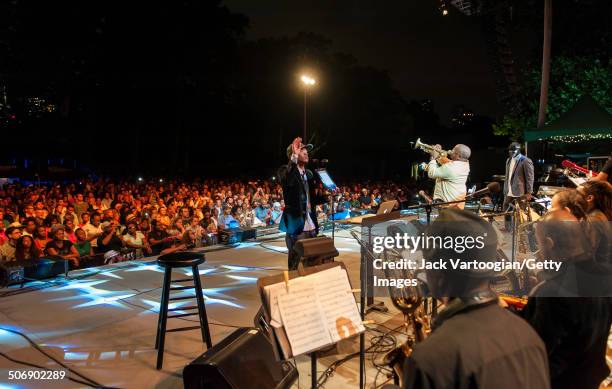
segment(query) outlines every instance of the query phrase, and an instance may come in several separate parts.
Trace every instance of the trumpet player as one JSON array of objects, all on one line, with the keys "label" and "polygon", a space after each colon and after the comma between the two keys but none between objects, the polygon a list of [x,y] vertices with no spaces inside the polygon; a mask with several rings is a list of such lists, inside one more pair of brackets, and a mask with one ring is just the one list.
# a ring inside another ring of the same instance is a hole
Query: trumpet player
[{"label": "trumpet player", "polygon": [[[429,150],[431,157],[430,161],[425,167],[428,177],[436,180],[433,197],[433,201],[445,202],[456,201],[464,199],[466,195],[466,183],[470,170],[469,160],[471,153],[470,148],[463,144],[457,144],[446,156],[439,145]],[[464,208],[461,202],[457,207]]]}]

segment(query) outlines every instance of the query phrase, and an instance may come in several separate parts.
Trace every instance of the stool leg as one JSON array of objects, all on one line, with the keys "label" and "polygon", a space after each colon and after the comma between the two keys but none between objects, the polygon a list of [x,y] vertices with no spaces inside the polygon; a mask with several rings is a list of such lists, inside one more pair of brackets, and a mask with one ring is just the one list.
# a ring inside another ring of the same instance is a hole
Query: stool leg
[{"label": "stool leg", "polygon": [[192,266],[193,277],[198,307],[203,342],[204,340],[208,348],[212,348],[212,343],[209,328],[206,310],[203,295],[201,281],[200,282],[198,267],[196,266]]},{"label": "stool leg", "polygon": [[165,340],[166,326],[168,311],[167,312],[168,306],[170,289],[171,281],[171,275],[172,269],[168,267],[165,268],[163,289],[162,292],[162,302],[160,305],[160,321],[158,331],[158,346],[157,369],[158,370],[162,369],[163,361],[164,346]]},{"label": "stool leg", "polygon": [[[166,273],[164,273],[164,278],[162,284],[162,291],[161,298],[158,315],[157,333],[156,334],[155,349],[158,349],[159,345],[160,335],[161,331],[162,315],[163,307],[166,306],[166,295],[164,292],[166,289]],[[170,286],[171,282],[167,284]]]}]

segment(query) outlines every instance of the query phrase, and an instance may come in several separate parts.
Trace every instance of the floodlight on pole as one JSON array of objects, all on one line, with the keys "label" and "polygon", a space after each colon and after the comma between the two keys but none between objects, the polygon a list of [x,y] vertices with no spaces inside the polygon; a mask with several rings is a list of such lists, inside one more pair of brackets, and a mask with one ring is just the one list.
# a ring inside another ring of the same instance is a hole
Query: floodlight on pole
[{"label": "floodlight on pole", "polygon": [[302,75],[301,77],[301,81],[307,86],[311,86],[315,84],[316,84],[316,80],[313,78],[307,75]]}]

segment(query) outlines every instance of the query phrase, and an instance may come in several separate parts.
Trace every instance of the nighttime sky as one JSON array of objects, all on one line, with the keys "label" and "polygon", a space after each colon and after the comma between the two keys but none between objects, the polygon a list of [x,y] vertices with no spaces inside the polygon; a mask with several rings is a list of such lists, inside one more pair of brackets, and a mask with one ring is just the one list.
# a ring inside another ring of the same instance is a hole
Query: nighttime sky
[{"label": "nighttime sky", "polygon": [[448,123],[451,107],[455,104],[464,104],[478,113],[495,117],[503,113],[495,95],[495,82],[485,52],[483,35],[476,20],[460,14],[458,10],[450,7],[450,15],[442,17],[436,0],[391,0],[381,1],[317,0],[308,2],[272,0],[225,0],[225,4],[233,11],[247,15],[251,21],[246,38],[251,39],[273,36],[292,35],[301,31],[315,32],[324,35],[333,41],[333,49],[351,54],[362,64],[388,70],[397,87],[407,99],[432,98],[443,123]]}]

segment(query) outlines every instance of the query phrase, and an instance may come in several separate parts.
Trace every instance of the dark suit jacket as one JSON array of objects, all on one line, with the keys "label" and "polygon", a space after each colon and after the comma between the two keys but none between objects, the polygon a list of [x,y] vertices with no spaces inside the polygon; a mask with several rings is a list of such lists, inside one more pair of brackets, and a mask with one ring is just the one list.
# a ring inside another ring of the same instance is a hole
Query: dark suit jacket
[{"label": "dark suit jacket", "polygon": [[510,164],[511,159],[509,157],[506,162],[506,168],[505,172],[506,176],[506,180],[504,183],[504,195],[508,194],[509,184],[512,189],[512,193],[515,197],[519,197],[527,193],[533,193],[534,171],[533,163],[531,159],[521,154],[518,158],[518,160],[514,167],[511,182],[508,181]]},{"label": "dark suit jacket", "polygon": [[525,321],[495,304],[491,304],[459,312],[448,319],[425,340],[415,345],[412,354],[406,361],[404,368],[404,389],[447,389],[451,388],[482,389],[549,389],[548,364],[545,346],[536,333]]},{"label": "dark suit jacket", "polygon": [[[283,190],[283,197],[285,202],[285,206],[279,227],[280,230],[291,234],[299,234],[303,232],[307,209],[307,199],[305,186],[296,163],[290,162],[286,165],[281,166],[278,171],[279,180]],[[311,207],[310,215],[318,234],[318,227],[315,206],[325,202],[325,198],[317,194],[315,189],[319,185],[314,175],[310,170],[306,169],[306,174],[308,178],[309,196]]]}]

